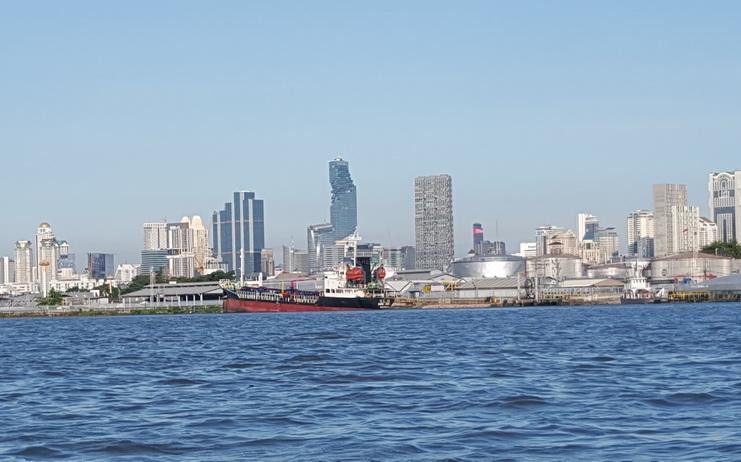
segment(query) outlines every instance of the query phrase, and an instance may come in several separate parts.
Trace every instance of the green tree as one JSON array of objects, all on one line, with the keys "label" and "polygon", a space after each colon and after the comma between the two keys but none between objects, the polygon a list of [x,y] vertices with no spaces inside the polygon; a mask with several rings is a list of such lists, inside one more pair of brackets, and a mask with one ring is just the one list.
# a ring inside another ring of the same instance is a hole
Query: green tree
[{"label": "green tree", "polygon": [[102,297],[106,297],[113,301],[119,300],[121,295],[121,290],[117,287],[113,287],[106,284],[98,286],[94,288],[99,291]]},{"label": "green tree", "polygon": [[62,305],[64,300],[64,296],[60,293],[55,290],[56,289],[51,289],[47,295],[47,296],[42,298],[38,300],[38,305],[43,306],[55,306]]},{"label": "green tree", "polygon": [[702,249],[702,253],[710,254],[734,258],[741,258],[741,246],[734,240],[727,242],[716,241]]}]

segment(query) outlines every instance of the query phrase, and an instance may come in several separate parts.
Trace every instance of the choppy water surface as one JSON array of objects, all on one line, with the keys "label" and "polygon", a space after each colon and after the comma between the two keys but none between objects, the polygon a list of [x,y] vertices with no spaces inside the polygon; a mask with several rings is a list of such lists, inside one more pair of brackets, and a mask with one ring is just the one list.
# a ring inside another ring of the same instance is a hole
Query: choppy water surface
[{"label": "choppy water surface", "polygon": [[687,305],[681,306],[565,308],[241,315],[171,316],[0,320],[0,459],[141,460],[478,460],[482,459],[547,460],[741,460],[741,305]]}]

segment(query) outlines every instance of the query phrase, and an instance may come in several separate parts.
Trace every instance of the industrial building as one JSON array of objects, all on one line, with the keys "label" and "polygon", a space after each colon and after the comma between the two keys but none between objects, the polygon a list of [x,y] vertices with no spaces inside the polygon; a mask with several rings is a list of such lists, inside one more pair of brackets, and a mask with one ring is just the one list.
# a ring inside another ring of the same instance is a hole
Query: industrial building
[{"label": "industrial building", "polygon": [[489,256],[481,255],[470,255],[466,257],[456,259],[449,265],[449,272],[453,275],[460,278],[507,278],[515,276],[518,273],[524,272],[526,268],[525,259],[517,256],[499,255],[493,255]]}]

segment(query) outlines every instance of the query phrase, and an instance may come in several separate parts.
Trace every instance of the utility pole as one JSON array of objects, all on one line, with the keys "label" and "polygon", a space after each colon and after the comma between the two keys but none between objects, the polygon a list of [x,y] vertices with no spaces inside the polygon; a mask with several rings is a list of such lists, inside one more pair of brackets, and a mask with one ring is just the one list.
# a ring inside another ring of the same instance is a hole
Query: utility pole
[{"label": "utility pole", "polygon": [[244,274],[245,272],[244,249],[242,246],[240,249],[240,287],[244,287]]}]

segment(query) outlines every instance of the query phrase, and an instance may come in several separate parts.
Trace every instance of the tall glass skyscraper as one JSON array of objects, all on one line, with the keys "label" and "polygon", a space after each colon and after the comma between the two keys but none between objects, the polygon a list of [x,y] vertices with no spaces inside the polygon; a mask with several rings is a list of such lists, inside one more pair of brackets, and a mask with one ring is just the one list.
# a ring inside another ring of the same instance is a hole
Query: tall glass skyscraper
[{"label": "tall glass skyscraper", "polygon": [[329,162],[329,177],[331,189],[330,221],[334,228],[333,235],[334,239],[342,239],[354,233],[357,229],[357,205],[356,188],[351,177],[349,170],[349,163],[338,156],[335,160]]},{"label": "tall glass skyscraper", "polygon": [[[224,209],[213,213],[212,221],[213,225],[212,232],[214,253],[227,267],[228,271],[235,271],[236,276],[240,278],[244,268],[244,278],[255,277],[261,270],[261,252],[265,245],[264,226],[264,207],[263,200],[256,199],[254,192],[241,191],[234,193],[232,202],[225,203]],[[242,260],[242,251],[244,256]]]},{"label": "tall glass skyscraper", "polygon": [[103,279],[114,276],[116,269],[114,265],[114,255],[112,254],[92,252],[87,254],[87,271],[90,277],[94,279]]}]

